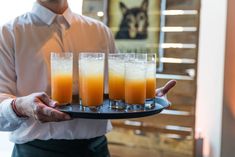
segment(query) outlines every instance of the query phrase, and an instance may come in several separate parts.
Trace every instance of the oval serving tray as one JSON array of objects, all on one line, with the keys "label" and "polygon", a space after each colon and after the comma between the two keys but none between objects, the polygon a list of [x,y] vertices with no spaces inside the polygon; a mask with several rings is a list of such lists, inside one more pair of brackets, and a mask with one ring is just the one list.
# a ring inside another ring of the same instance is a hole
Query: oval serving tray
[{"label": "oval serving tray", "polygon": [[76,104],[68,104],[70,105],[56,107],[57,110],[67,113],[73,118],[77,118],[96,119],[119,119],[136,118],[148,116],[160,113],[163,109],[167,108],[171,105],[170,104],[167,100],[156,96],[155,100],[147,100],[144,106],[146,107],[137,108],[139,107],[131,108],[133,107],[126,107],[126,109],[113,109],[109,104],[109,100],[105,98],[103,105],[97,109],[85,107],[85,108],[80,105]]}]

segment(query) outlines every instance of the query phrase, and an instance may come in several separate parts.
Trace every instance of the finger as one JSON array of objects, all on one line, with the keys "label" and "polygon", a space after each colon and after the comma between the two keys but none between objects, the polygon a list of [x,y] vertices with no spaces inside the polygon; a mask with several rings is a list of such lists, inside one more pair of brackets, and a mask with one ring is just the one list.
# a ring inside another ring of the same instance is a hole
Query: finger
[{"label": "finger", "polygon": [[58,102],[51,99],[50,98],[49,106],[53,108],[57,106],[58,104]]},{"label": "finger", "polygon": [[60,120],[58,121],[65,120],[70,120],[71,118],[69,115],[54,109],[49,107],[44,107],[42,111],[42,113],[43,115],[48,117],[51,121],[56,121]]},{"label": "finger", "polygon": [[35,115],[35,119],[40,122],[43,123],[48,122],[56,122],[60,120],[54,120],[52,121],[51,118],[41,114],[40,114],[36,116]]},{"label": "finger", "polygon": [[52,115],[50,116],[46,115],[43,113],[41,113],[34,117],[38,117],[37,120],[39,120],[41,122],[56,122],[69,120],[72,118],[59,118],[56,116],[52,116],[55,114],[53,112],[49,113]]},{"label": "finger", "polygon": [[161,97],[165,95],[165,93],[166,95],[168,91],[175,86],[176,82],[175,80],[171,80],[167,82],[164,87],[158,88],[156,91],[156,96]]},{"label": "finger", "polygon": [[156,96],[160,97],[164,95],[162,91],[163,88],[158,88],[156,91]]},{"label": "finger", "polygon": [[57,104],[57,102],[52,100],[53,99],[49,99],[51,98],[44,92],[40,93],[37,95],[38,100],[39,98],[41,102],[42,101],[45,105],[52,107],[55,107]]},{"label": "finger", "polygon": [[33,117],[37,120],[42,121],[40,122],[58,121],[62,121],[69,120],[72,118],[69,115],[62,112],[56,110],[50,107],[49,107],[42,103],[38,102],[37,101],[36,106],[34,111],[34,115]]},{"label": "finger", "polygon": [[166,83],[164,87],[163,87],[161,92],[162,92],[163,95],[167,94],[170,89],[171,89],[176,85],[176,81],[174,80],[170,80],[170,81]]},{"label": "finger", "polygon": [[37,93],[36,98],[37,98],[41,101],[46,105],[49,106],[50,100],[48,99],[50,99],[48,95],[44,92],[40,92],[42,93]]}]

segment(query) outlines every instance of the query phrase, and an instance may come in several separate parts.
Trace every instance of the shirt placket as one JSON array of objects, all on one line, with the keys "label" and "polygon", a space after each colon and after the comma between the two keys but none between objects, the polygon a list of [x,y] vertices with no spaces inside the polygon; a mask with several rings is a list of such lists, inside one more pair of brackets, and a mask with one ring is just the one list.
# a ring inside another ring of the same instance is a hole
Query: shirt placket
[{"label": "shirt placket", "polygon": [[64,17],[62,16],[57,16],[56,19],[56,31],[58,35],[59,39],[62,49],[63,52],[64,50],[64,39],[66,26],[65,25]]}]

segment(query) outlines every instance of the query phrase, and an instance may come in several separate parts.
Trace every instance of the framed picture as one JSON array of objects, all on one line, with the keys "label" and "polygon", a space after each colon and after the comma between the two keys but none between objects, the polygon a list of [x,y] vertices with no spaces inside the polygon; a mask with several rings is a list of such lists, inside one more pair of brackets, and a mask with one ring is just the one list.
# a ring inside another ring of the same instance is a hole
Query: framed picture
[{"label": "framed picture", "polygon": [[106,22],[109,27],[113,33],[115,40],[116,44],[119,49],[134,50],[135,52],[142,51],[145,49],[149,49],[153,50],[157,52],[158,51],[160,26],[160,16],[161,4],[160,0],[109,0],[106,1],[107,11],[107,17]]}]

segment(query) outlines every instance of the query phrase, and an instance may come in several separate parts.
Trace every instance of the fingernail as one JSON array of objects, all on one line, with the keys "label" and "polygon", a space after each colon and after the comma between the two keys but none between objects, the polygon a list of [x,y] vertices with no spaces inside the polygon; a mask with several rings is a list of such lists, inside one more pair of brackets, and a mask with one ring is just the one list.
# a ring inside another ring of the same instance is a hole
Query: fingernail
[{"label": "fingernail", "polygon": [[57,106],[57,102],[56,101],[52,101],[50,105],[52,106],[50,107],[56,107]]}]

